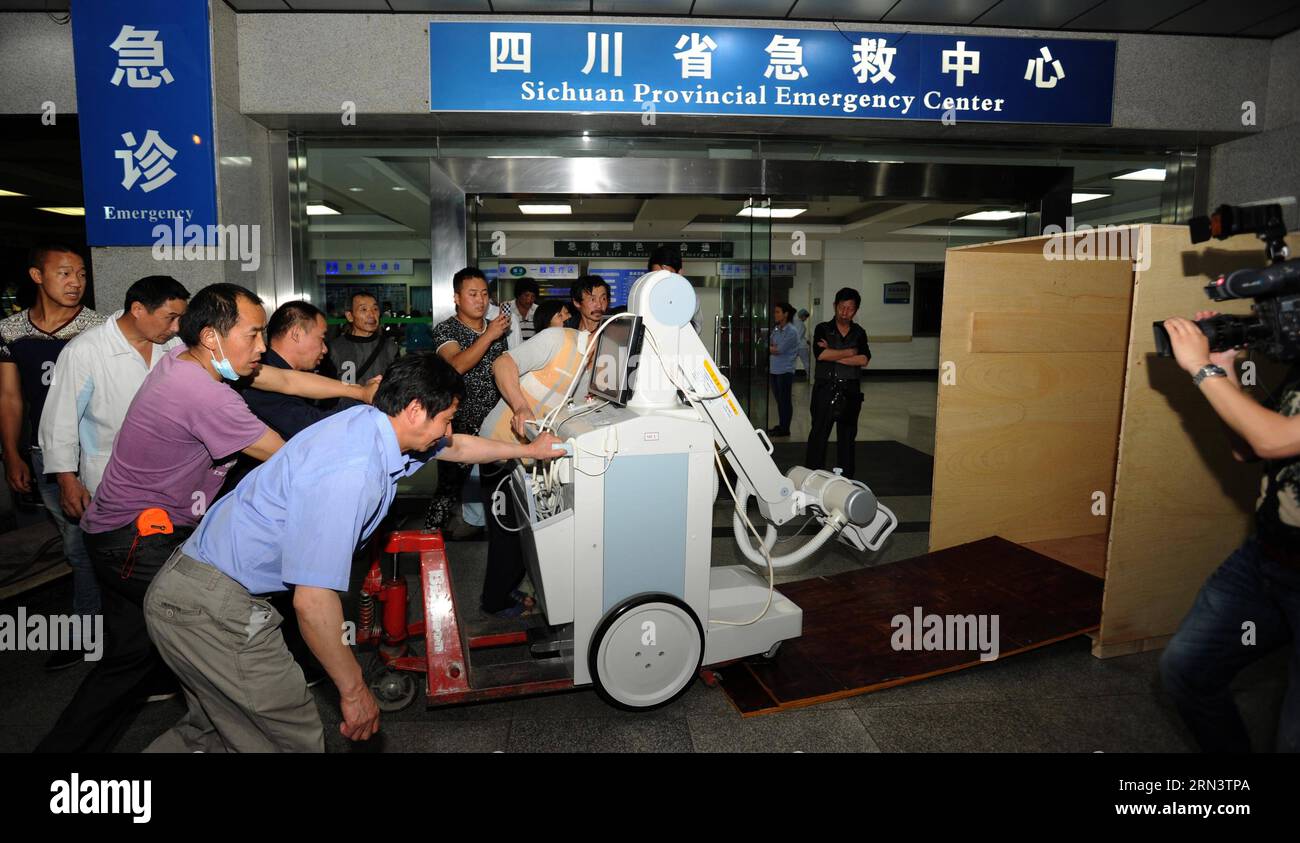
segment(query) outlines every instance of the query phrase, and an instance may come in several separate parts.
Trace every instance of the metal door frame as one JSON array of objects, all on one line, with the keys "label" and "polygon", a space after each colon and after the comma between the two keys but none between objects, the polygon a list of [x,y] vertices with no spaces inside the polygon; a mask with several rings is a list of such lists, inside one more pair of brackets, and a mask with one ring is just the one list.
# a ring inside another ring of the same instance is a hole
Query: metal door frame
[{"label": "metal door frame", "polygon": [[452,275],[467,264],[468,194],[527,194],[533,196],[578,194],[597,195],[629,194],[768,197],[777,200],[825,195],[858,197],[869,200],[956,202],[1023,205],[1038,216],[1039,229],[1053,224],[1064,227],[1071,205],[1073,167],[916,163],[892,163],[684,158],[430,158],[430,219],[433,314],[434,323],[452,315]]}]

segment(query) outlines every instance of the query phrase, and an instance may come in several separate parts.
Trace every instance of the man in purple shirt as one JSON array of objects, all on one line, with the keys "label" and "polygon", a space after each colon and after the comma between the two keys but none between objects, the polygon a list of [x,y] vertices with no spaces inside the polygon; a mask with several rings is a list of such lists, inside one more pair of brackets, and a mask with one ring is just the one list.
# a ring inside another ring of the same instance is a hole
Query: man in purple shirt
[{"label": "man in purple shirt", "polygon": [[461,376],[439,356],[426,352],[403,356],[389,366],[371,407],[352,407],[308,427],[216,503],[189,540],[170,557],[148,591],[144,607],[151,636],[184,685],[189,711],[175,727],[152,743],[148,751],[324,751],[324,731],[316,704],[279,631],[282,619],[268,597],[289,591],[307,643],[338,688],[342,717],[339,733],[352,740],[368,740],[379,727],[379,712],[360,665],[342,636],[344,616],[339,594],[348,590],[354,550],[382,528],[400,479],[420,469],[429,458],[472,465],[519,458],[555,458],[558,438],[545,433],[527,445],[494,441],[451,431],[451,423],[466,389]]},{"label": "man in purple shirt", "polygon": [[[85,543],[102,589],[106,650],[37,752],[107,751],[113,746],[138,700],[168,676],[148,636],[141,605],[152,578],[173,550],[190,535],[221,487],[225,472],[240,452],[265,460],[283,446],[283,440],[250,412],[241,397],[224,382],[252,376],[256,387],[314,398],[347,397],[369,402],[377,385],[356,386],[306,373],[259,367],[266,316],[261,300],[249,290],[232,284],[214,284],[197,292],[181,319],[178,334],[184,345],[171,350],[148,375],[130,405],[98,489],[81,522]],[[142,512],[153,509],[166,513],[142,519]]]}]

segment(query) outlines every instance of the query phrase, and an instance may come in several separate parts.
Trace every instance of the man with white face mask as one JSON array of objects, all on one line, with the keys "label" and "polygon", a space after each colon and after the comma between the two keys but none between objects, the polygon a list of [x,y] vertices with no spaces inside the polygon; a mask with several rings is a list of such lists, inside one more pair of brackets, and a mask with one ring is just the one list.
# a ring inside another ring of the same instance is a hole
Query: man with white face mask
[{"label": "man with white face mask", "polygon": [[267,315],[257,295],[233,284],[213,284],[194,295],[178,326],[182,345],[166,353],[144,380],[124,419],[99,486],[81,521],[86,547],[101,585],[106,645],[104,653],[38,751],[69,752],[109,751],[143,693],[153,686],[166,669],[148,637],[141,605],[152,578],[173,550],[191,534],[220,489],[227,469],[240,452],[265,461],[284,444],[282,438],[257,418],[227,382],[250,377],[258,388],[314,398],[348,397],[369,402],[377,384],[361,387],[307,373],[259,366]]}]

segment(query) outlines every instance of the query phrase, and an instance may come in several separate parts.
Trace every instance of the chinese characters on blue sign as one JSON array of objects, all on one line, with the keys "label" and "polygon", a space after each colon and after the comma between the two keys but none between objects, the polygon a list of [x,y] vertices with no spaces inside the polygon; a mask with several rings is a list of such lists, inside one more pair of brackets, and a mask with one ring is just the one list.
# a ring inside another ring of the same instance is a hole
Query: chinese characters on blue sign
[{"label": "chinese characters on blue sign", "polygon": [[625,307],[628,303],[628,297],[633,284],[648,271],[643,267],[623,267],[621,268],[589,268],[589,272],[600,277],[609,285],[610,295],[609,307]]},{"label": "chinese characters on blue sign", "polygon": [[134,0],[130,3],[73,0],[72,21],[87,235],[90,245],[116,246],[151,245],[159,239],[153,230],[160,225],[190,232],[202,231],[203,242],[216,242],[209,234],[216,221],[216,199],[211,64],[207,0]]},{"label": "chinese characters on blue sign", "polygon": [[381,275],[412,275],[414,271],[414,261],[407,259],[374,259],[372,260],[326,260],[317,262],[323,265],[323,275],[330,276]]},{"label": "chinese characters on blue sign", "polygon": [[1110,125],[1116,44],[1110,41],[735,27],[541,23],[430,23],[431,111],[471,111],[632,113],[654,111],[675,114],[859,118]]}]

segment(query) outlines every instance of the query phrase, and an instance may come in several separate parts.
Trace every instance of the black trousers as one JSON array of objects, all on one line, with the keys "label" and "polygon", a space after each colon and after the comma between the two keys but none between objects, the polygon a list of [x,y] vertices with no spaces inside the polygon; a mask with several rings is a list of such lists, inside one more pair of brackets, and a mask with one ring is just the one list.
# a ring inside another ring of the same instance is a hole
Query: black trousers
[{"label": "black trousers", "polygon": [[770,375],[773,392],[775,396],[778,410],[778,428],[783,431],[789,431],[793,413],[792,394],[792,388],[795,375],[791,373],[775,374]]},{"label": "black trousers", "polygon": [[49,733],[37,747],[36,752],[109,752],[129,725],[143,697],[163,683],[177,683],[148,636],[143,611],[143,598],[154,576],[174,550],[188,538],[194,527],[179,527],[170,535],[160,534],[137,539],[135,524],[100,534],[84,533],[85,543],[100,586],[104,621],[104,648],[101,656]]},{"label": "black trousers", "polygon": [[523,579],[525,571],[520,533],[511,531],[520,526],[514,512],[514,508],[508,497],[508,483],[501,486],[502,502],[494,509],[493,494],[502,480],[515,468],[516,462],[508,461],[499,463],[481,465],[481,498],[484,508],[488,542],[488,555],[486,572],[481,597],[481,608],[490,613],[505,610],[516,603],[511,595]]},{"label": "black trousers", "polygon": [[[863,400],[860,385],[851,381],[817,380],[814,384],[811,399],[811,425],[805,460],[806,467],[816,470],[825,468],[825,453],[832,427],[837,429],[837,467],[841,468],[844,476],[852,478],[856,475],[855,452],[857,425]],[[839,400],[835,400],[838,392]]]}]

